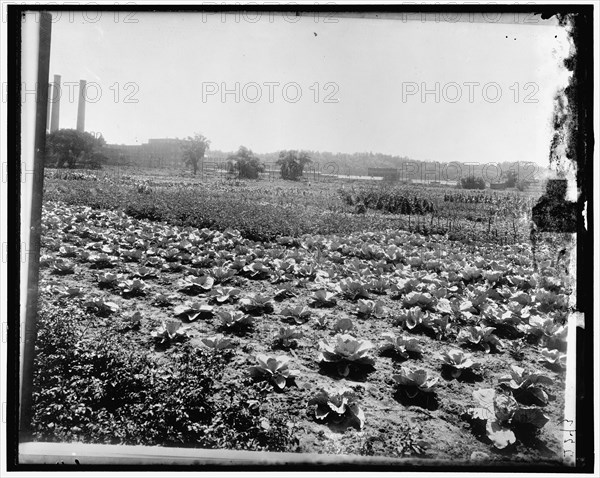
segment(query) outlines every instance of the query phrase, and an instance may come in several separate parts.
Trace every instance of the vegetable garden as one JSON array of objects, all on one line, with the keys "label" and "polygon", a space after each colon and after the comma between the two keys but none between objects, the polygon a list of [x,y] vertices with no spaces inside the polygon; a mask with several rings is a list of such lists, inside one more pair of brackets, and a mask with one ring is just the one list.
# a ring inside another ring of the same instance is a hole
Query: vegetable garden
[{"label": "vegetable garden", "polygon": [[315,198],[326,193],[295,194],[297,207],[277,201],[290,190],[249,203],[226,193],[202,197],[194,187],[175,190],[149,183],[95,184],[98,180],[47,178],[40,266],[40,305],[34,400],[34,425],[37,440],[112,443],[370,455],[431,459],[438,462],[561,462],[567,326],[571,288],[567,265],[559,257],[560,240],[538,242],[534,259],[531,245],[516,235],[514,241],[452,240],[447,234],[421,233],[399,215],[375,211],[359,214],[346,209],[337,192],[328,195],[330,204]]}]

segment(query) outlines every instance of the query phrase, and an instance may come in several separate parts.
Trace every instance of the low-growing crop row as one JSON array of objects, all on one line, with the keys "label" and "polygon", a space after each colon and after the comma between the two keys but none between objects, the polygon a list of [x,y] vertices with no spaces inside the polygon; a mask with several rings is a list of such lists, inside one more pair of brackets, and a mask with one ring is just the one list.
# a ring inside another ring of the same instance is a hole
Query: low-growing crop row
[{"label": "low-growing crop row", "polygon": [[[44,211],[44,233],[41,277],[42,307],[68,309],[75,333],[62,348],[51,344],[59,327],[48,327],[39,348],[50,356],[38,362],[37,426],[40,439],[65,439],[72,422],[52,404],[68,403],[68,409],[84,404],[77,439],[106,440],[110,432],[99,434],[90,423],[115,421],[123,429],[139,430],[150,402],[156,401],[182,413],[146,425],[154,429],[166,420],[170,431],[158,431],[153,445],[189,440],[189,446],[215,446],[278,449],[401,456],[418,454],[446,460],[467,459],[473,452],[486,453],[489,460],[507,459],[507,454],[493,455],[494,450],[509,450],[517,460],[559,459],[564,395],[564,368],[570,283],[552,244],[539,243],[535,262],[530,245],[461,244],[444,238],[391,230],[333,235],[280,235],[270,242],[251,240],[232,228],[222,231],[137,219],[120,212],[47,202]],[[112,396],[107,377],[124,390],[118,397],[128,397],[128,374],[121,372],[124,350],[146,358],[129,369],[140,385],[132,400],[140,410],[121,415],[93,393],[63,387],[75,376],[102,397]],[[259,408],[247,411],[250,434],[236,441],[240,429],[231,424],[234,405],[245,400]],[[209,422],[224,424],[224,441],[219,443]],[[65,365],[83,360],[82,368],[70,369]],[[114,369],[92,364],[96,357]],[[182,396],[193,396],[191,410]],[[135,432],[117,438],[125,443]],[[56,360],[61,366],[45,368]],[[43,381],[55,376],[51,385]]]}]

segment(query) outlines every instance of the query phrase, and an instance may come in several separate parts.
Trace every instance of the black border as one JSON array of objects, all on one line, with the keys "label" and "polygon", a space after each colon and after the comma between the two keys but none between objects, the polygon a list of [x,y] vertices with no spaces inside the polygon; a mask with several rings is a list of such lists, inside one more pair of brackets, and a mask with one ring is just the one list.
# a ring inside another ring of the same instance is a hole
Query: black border
[{"label": "black border", "polygon": [[[593,377],[593,267],[589,267],[593,252],[593,83],[593,15],[595,5],[563,4],[559,5],[382,5],[182,5],[7,5],[8,96],[7,141],[8,153],[12,159],[7,163],[8,182],[7,187],[8,213],[7,280],[7,308],[9,320],[8,334],[7,403],[7,471],[195,471],[199,470],[238,471],[406,471],[435,472],[448,471],[511,472],[522,471],[578,473],[592,473],[594,464]],[[568,93],[574,101],[574,125],[572,151],[579,171],[577,181],[581,193],[578,203],[581,209],[587,200],[587,230],[583,229],[583,217],[579,217],[577,253],[577,309],[585,314],[585,330],[577,329],[577,466],[569,467],[537,464],[499,466],[449,465],[443,469],[439,467],[407,465],[398,470],[385,465],[336,465],[316,466],[311,464],[266,466],[260,465],[182,467],[178,466],[112,466],[24,465],[18,463],[19,335],[20,253],[20,221],[21,165],[20,161],[21,73],[21,14],[26,11],[39,11],[43,10],[64,11],[208,12],[235,11],[261,11],[306,13],[317,12],[342,13],[359,17],[363,14],[379,14],[465,12],[481,13],[512,12],[540,13],[544,19],[556,15],[574,14],[573,38],[577,51],[571,65],[574,76],[574,87]]]}]

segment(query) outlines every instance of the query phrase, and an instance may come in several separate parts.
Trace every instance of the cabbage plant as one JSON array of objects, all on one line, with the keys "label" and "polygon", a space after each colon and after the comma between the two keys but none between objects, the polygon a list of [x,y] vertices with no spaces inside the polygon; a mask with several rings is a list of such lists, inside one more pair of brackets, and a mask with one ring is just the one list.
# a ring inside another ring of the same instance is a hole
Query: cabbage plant
[{"label": "cabbage plant", "polygon": [[368,286],[368,290],[376,294],[382,295],[386,294],[388,289],[390,288],[390,283],[388,279],[382,278],[376,278],[378,279],[373,279],[369,282]]},{"label": "cabbage plant", "polygon": [[263,354],[258,354],[256,357],[257,364],[249,369],[251,376],[256,379],[266,380],[278,389],[283,390],[289,380],[293,380],[297,375],[297,371],[289,369],[289,358],[283,355],[274,357]]},{"label": "cabbage plant", "polygon": [[118,262],[118,258],[112,255],[104,253],[93,253],[89,255],[87,260],[92,263],[93,267],[98,268],[111,268],[115,266]]},{"label": "cabbage plant", "polygon": [[311,315],[311,311],[307,307],[303,306],[298,306],[294,307],[287,307],[282,310],[279,314],[286,320],[298,324],[302,324],[309,320]]},{"label": "cabbage plant", "polygon": [[290,282],[280,285],[274,294],[274,298],[278,300],[282,300],[286,298],[296,297],[298,295],[294,288],[294,284]]},{"label": "cabbage plant", "polygon": [[250,327],[254,324],[254,319],[250,316],[240,311],[228,312],[230,311],[218,311],[216,314],[221,321],[221,327],[225,329],[237,331],[241,331],[246,329]]},{"label": "cabbage plant", "polygon": [[349,279],[345,279],[340,281],[337,287],[342,296],[350,300],[356,300],[360,298],[369,299],[370,297],[367,290],[367,285],[355,280]]},{"label": "cabbage plant", "polygon": [[406,359],[412,354],[418,355],[422,354],[422,349],[420,343],[415,339],[402,336],[397,336],[393,333],[389,332],[381,335],[384,342],[379,348],[379,352],[382,354],[387,353],[393,353],[399,357]]},{"label": "cabbage plant", "polygon": [[50,267],[53,273],[63,275],[70,274],[74,273],[75,267],[75,263],[69,260],[62,258],[57,258],[50,263]]},{"label": "cabbage plant", "polygon": [[194,302],[187,302],[182,305],[176,306],[174,310],[174,315],[185,319],[190,322],[195,320],[202,315],[210,316],[215,308],[211,306],[200,302],[192,301]]},{"label": "cabbage plant", "polygon": [[502,376],[497,380],[504,385],[513,391],[514,397],[521,402],[531,402],[532,400],[542,405],[546,405],[548,401],[548,394],[538,385],[551,385],[555,382],[549,377],[539,373],[529,373],[522,368],[512,365],[510,373]]},{"label": "cabbage plant", "polygon": [[515,443],[516,439],[513,429],[517,428],[523,425],[539,429],[543,427],[549,420],[538,407],[520,407],[513,397],[505,395],[497,395],[495,389],[480,389],[473,392],[473,397],[480,407],[468,409],[469,415],[475,420],[485,421],[486,434],[496,448],[501,449]]},{"label": "cabbage plant", "polygon": [[157,272],[155,268],[145,267],[147,266],[142,266],[133,272],[133,276],[136,277],[143,278],[141,279],[148,278],[153,278],[157,277]]},{"label": "cabbage plant", "polygon": [[175,294],[167,294],[159,293],[155,295],[153,300],[153,304],[161,307],[168,306],[172,305],[175,301],[179,299],[179,297]]},{"label": "cabbage plant", "polygon": [[133,279],[131,280],[125,280],[119,283],[118,282],[118,286],[121,290],[123,294],[134,295],[141,295],[145,294],[145,292],[147,285],[143,280],[139,279]]},{"label": "cabbage plant", "polygon": [[386,311],[384,306],[382,302],[378,300],[376,301],[359,299],[355,310],[358,316],[364,318],[371,318],[369,317],[381,318],[386,315]]},{"label": "cabbage plant", "polygon": [[217,334],[217,335],[205,337],[201,339],[202,344],[207,348],[216,351],[220,351],[232,348],[234,347],[234,342],[229,338],[225,337],[221,334]]},{"label": "cabbage plant", "polygon": [[355,369],[374,365],[375,361],[370,354],[374,347],[370,341],[357,339],[349,334],[339,334],[335,336],[336,341],[335,345],[330,345],[322,341],[319,344],[320,350],[319,361],[323,363],[333,363],[337,365],[337,370],[340,375],[344,377],[348,376],[351,371],[351,367]]},{"label": "cabbage plant", "polygon": [[230,287],[217,287],[211,291],[209,295],[211,300],[212,301],[221,304],[229,302],[235,302],[239,297],[241,293],[241,289]]},{"label": "cabbage plant", "polygon": [[271,272],[271,269],[263,264],[263,262],[259,261],[255,261],[250,264],[246,265],[242,268],[242,272],[243,272],[251,278],[257,280],[264,279],[268,278]]},{"label": "cabbage plant", "polygon": [[458,378],[466,371],[473,371],[481,369],[481,363],[472,360],[472,354],[465,353],[464,351],[457,349],[452,349],[452,350],[444,352],[439,356],[443,362],[443,367],[449,368],[452,378]]},{"label": "cabbage plant", "polygon": [[155,331],[151,332],[151,336],[158,342],[161,344],[184,340],[187,336],[187,327],[182,327],[182,323],[177,320],[169,319],[161,322],[161,326]]},{"label": "cabbage plant", "polygon": [[435,303],[434,298],[428,293],[423,293],[414,291],[416,292],[411,292],[406,295],[403,301],[404,308],[409,308],[417,306],[424,310],[433,308]]},{"label": "cabbage plant", "polygon": [[216,282],[223,283],[229,281],[236,273],[236,271],[227,267],[214,267],[211,272],[212,277],[214,277]]},{"label": "cabbage plant", "polygon": [[311,303],[312,307],[333,307],[337,304],[336,295],[333,293],[322,289],[314,292]]},{"label": "cabbage plant", "polygon": [[117,285],[118,282],[124,280],[124,278],[122,275],[114,274],[110,272],[106,272],[103,274],[99,274],[96,276],[98,279],[98,285],[102,287],[108,287]]},{"label": "cabbage plant", "polygon": [[239,301],[241,309],[245,312],[250,313],[256,314],[269,313],[273,312],[274,308],[270,298],[265,295],[256,294],[252,294],[245,298]]},{"label": "cabbage plant", "polygon": [[405,309],[400,311],[396,316],[393,321],[394,325],[398,325],[406,329],[410,330],[414,329],[421,324],[423,320],[427,313],[423,311],[420,307],[415,306],[409,309]]},{"label": "cabbage plant", "polygon": [[495,327],[475,326],[470,326],[461,330],[457,338],[458,343],[481,348],[487,353],[489,353],[493,347],[497,350],[503,350],[503,345],[500,339],[493,334]]},{"label": "cabbage plant", "polygon": [[431,377],[427,371],[423,369],[412,370],[405,367],[402,367],[399,374],[392,375],[392,379],[403,389],[409,398],[413,398],[420,393],[432,393],[435,389],[438,383],[439,379],[438,377]]},{"label": "cabbage plant", "polygon": [[106,301],[102,298],[91,298],[83,304],[87,309],[92,311],[100,315],[106,315],[114,313],[119,310],[119,306],[115,303],[110,301]]},{"label": "cabbage plant", "polygon": [[297,340],[303,336],[302,330],[297,327],[284,326],[279,328],[274,338],[275,345],[284,348],[292,348],[297,346]]},{"label": "cabbage plant", "polygon": [[321,389],[312,397],[308,400],[308,406],[313,409],[316,421],[328,421],[338,424],[347,420],[348,424],[354,426],[359,430],[364,427],[365,417],[363,410],[360,408],[356,394],[351,390],[347,388],[343,388],[336,390],[329,390]]},{"label": "cabbage plant", "polygon": [[524,328],[529,335],[542,345],[552,349],[563,350],[566,345],[567,334],[568,332],[567,326],[555,324],[553,318],[543,318],[539,316],[533,316],[529,319],[529,323]]},{"label": "cabbage plant", "polygon": [[542,348],[541,351],[542,356],[541,361],[553,367],[560,369],[566,369],[566,363],[567,355],[557,350],[550,350],[546,348]]},{"label": "cabbage plant", "polygon": [[211,290],[214,284],[214,278],[205,275],[200,277],[192,276],[185,277],[180,284],[180,291],[197,294],[198,293],[206,292]]},{"label": "cabbage plant", "polygon": [[333,327],[333,330],[338,333],[346,333],[354,329],[354,325],[351,319],[346,317],[342,317],[337,320]]}]

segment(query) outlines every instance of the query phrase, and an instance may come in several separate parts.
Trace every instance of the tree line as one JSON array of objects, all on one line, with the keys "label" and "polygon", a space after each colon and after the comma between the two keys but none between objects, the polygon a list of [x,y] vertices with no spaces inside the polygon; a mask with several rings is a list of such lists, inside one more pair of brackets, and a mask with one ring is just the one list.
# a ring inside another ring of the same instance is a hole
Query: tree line
[{"label": "tree line", "polygon": [[[74,129],[61,129],[54,132],[47,134],[45,162],[47,167],[66,168],[84,168],[97,169],[107,162],[107,156],[102,152],[107,143],[101,135],[95,136],[87,132],[81,132]],[[240,178],[251,179],[257,179],[265,167],[260,158],[245,146],[240,146],[238,151],[227,157],[227,171]],[[280,168],[282,178],[288,180],[299,180],[302,176],[305,166],[312,162],[310,155],[305,151],[293,150],[285,150],[280,152],[276,163]],[[182,145],[182,157],[186,166],[190,167],[194,177],[200,164],[210,147],[210,140],[200,133],[186,138]]]}]

